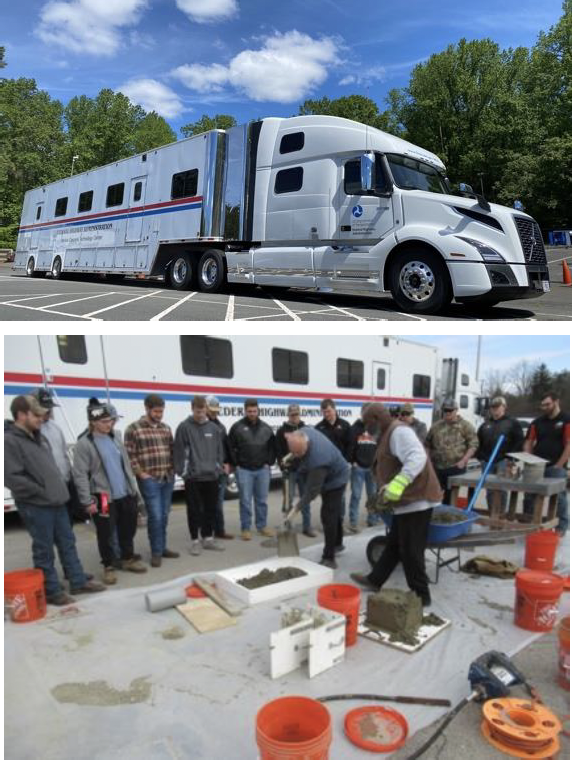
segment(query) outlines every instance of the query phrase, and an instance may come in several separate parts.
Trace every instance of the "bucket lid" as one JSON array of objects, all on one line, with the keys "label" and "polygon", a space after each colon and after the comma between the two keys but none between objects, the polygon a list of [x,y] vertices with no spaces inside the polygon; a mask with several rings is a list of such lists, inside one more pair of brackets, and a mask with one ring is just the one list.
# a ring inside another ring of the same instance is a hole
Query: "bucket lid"
[{"label": "bucket lid", "polygon": [[353,709],[345,716],[345,732],[350,741],[362,749],[378,752],[389,752],[399,749],[405,742],[408,735],[408,724],[404,716],[396,710],[376,705],[371,705]]},{"label": "bucket lid", "polygon": [[542,586],[554,586],[562,588],[564,584],[564,580],[561,576],[551,573],[542,571],[522,569],[516,573],[516,581],[521,583],[532,584]]}]

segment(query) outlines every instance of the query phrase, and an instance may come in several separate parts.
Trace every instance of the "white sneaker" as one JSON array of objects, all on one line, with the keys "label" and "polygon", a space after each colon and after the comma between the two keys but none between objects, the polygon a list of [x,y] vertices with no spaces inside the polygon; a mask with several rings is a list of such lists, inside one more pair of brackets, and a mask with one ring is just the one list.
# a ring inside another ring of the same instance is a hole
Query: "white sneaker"
[{"label": "white sneaker", "polygon": [[224,547],[214,540],[215,539],[211,537],[203,540],[203,547],[205,550],[226,551]]},{"label": "white sneaker", "polygon": [[195,540],[191,542],[191,547],[190,551],[191,555],[195,556],[199,556],[202,552],[202,548],[201,544],[199,540]]}]

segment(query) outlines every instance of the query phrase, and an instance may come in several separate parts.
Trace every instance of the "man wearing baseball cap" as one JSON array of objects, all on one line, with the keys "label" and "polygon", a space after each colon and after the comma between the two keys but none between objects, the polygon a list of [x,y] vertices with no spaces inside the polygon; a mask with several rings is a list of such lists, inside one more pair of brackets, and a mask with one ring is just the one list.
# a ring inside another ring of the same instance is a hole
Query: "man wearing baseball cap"
[{"label": "man wearing baseball cap", "polygon": [[[283,511],[288,512],[293,505],[297,488],[299,497],[303,491],[303,479],[298,471],[299,460],[288,456],[290,453],[287,439],[288,435],[304,427],[305,423],[301,419],[301,412],[299,404],[293,403],[287,407],[287,419],[278,429],[276,433],[276,446],[278,463],[282,472],[283,479],[287,480],[288,492],[288,504],[283,504]],[[303,534],[313,539],[317,535],[311,526],[311,502],[305,502],[302,508]]]},{"label": "man wearing baseball cap", "polygon": [[404,423],[410,425],[418,437],[422,444],[424,444],[427,436],[427,426],[415,417],[415,408],[413,404],[409,403],[405,403],[401,405],[399,412],[399,420]]},{"label": "man wearing baseball cap", "polygon": [[5,445],[4,458],[5,484],[11,491],[23,522],[32,539],[33,566],[43,571],[47,603],[59,606],[74,603],[74,598],[65,592],[59,580],[55,564],[55,546],[73,594],[92,593],[105,590],[103,585],[87,578],[78,556],[74,537],[65,505],[69,498],[67,486],[57,466],[49,443],[41,432],[45,411],[35,396],[16,396],[12,402],[11,411],[14,422],[5,432]]}]

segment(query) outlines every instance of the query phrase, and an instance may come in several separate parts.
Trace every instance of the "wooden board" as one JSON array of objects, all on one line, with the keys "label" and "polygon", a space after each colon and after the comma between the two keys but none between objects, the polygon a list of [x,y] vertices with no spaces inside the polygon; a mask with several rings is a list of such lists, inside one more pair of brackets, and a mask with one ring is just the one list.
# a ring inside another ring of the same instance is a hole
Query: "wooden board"
[{"label": "wooden board", "polygon": [[194,582],[198,588],[199,588],[221,608],[228,614],[234,617],[239,615],[242,613],[242,609],[228,600],[225,596],[218,591],[214,585],[198,577],[194,577]]},{"label": "wooden board", "polygon": [[192,624],[199,633],[208,632],[225,628],[236,624],[236,618],[231,617],[225,612],[209,598],[199,598],[195,599],[191,599],[185,603],[177,606],[177,610],[181,613],[186,620]]}]

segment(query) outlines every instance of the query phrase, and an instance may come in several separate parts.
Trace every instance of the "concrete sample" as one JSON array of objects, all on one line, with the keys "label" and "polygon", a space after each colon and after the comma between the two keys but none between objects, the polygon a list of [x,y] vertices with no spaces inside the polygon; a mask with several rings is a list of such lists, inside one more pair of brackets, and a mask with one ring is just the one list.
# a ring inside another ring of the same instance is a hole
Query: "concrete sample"
[{"label": "concrete sample", "polygon": [[184,603],[187,598],[184,588],[169,588],[148,592],[145,596],[145,601],[148,612],[156,612],[171,608]]},{"label": "concrete sample", "polygon": [[369,627],[382,629],[394,634],[415,634],[422,622],[422,603],[418,595],[410,591],[406,592],[396,589],[382,589],[378,593],[370,595],[367,602],[367,616],[366,623]]}]

